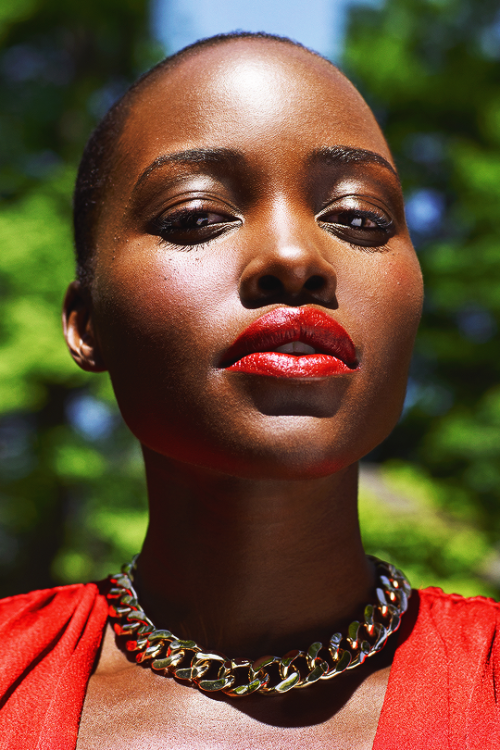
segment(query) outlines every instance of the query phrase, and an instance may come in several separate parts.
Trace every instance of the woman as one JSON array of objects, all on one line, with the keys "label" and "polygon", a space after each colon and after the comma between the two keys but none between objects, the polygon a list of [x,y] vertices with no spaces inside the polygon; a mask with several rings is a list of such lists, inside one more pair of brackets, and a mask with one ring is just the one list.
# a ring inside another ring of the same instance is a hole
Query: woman
[{"label": "woman", "polygon": [[[497,604],[485,599],[466,600],[434,590],[413,593],[406,613],[406,579],[396,571],[365,556],[356,511],[357,461],[385,438],[398,420],[422,301],[421,275],[405,223],[402,194],[391,154],[369,108],[346,78],[328,61],[286,40],[257,34],[207,39],[165,62],[137,83],[108,115],[86,148],[75,195],[78,278],[68,289],[64,313],[66,340],[77,364],[88,371],[109,371],[124,419],[143,446],[150,504],[150,525],[138,562],[109,586],[77,585],[5,600],[1,612],[8,675],[2,684],[1,747],[74,748],[343,748],[500,748],[495,698],[498,671]],[[115,629],[106,624],[109,602]]]}]

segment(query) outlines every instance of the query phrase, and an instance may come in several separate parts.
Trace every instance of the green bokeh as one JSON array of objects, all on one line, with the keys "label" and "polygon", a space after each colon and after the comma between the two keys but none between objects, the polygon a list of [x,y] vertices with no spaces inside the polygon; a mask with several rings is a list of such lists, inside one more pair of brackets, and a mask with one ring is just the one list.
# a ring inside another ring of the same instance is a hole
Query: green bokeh
[{"label": "green bokeh", "polygon": [[[373,481],[362,481],[360,507],[366,549],[401,565],[415,585],[435,585],[464,594],[499,594],[500,475],[500,240],[497,227],[500,195],[500,30],[497,2],[468,0],[388,0],[382,8],[358,8],[351,13],[344,64],[376,112],[388,136],[409,202],[423,190],[440,197],[443,215],[431,229],[413,229],[428,292],[411,378],[410,399],[398,429],[370,458]],[[50,0],[0,0],[0,95],[4,104],[0,118],[0,240],[0,593],[4,595],[55,584],[104,577],[139,549],[146,527],[146,493],[140,452],[116,411],[107,375],[89,376],[73,365],[61,338],[60,307],[66,285],[74,275],[70,223],[72,185],[81,148],[98,118],[130,81],[159,58],[160,52],[148,35],[148,8],[145,0]],[[74,416],[75,404],[84,409],[103,408],[105,429],[83,430]]]}]

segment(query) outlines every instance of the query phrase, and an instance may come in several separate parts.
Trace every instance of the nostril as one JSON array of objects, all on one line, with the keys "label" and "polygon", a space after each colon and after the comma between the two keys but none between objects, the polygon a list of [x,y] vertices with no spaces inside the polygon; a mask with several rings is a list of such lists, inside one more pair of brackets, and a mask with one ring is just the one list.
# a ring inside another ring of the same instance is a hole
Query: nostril
[{"label": "nostril", "polygon": [[276,276],[270,275],[266,275],[259,278],[258,284],[260,291],[267,293],[272,293],[279,292],[283,290],[283,285],[281,281]]},{"label": "nostril", "polygon": [[322,276],[318,275],[313,275],[305,282],[304,287],[306,290],[313,292],[321,290],[325,284],[325,280]]}]

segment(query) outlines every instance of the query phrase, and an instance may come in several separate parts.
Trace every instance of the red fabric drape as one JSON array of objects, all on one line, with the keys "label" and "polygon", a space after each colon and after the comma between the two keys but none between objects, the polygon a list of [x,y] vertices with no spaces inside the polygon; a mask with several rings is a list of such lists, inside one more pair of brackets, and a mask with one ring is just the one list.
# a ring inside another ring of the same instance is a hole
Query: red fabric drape
[{"label": "red fabric drape", "polygon": [[[500,724],[497,697],[500,693],[500,605],[482,597],[465,599],[457,595],[446,595],[437,588],[413,593],[409,612],[404,617],[373,750],[500,750]],[[1,649],[0,686],[0,750],[75,750],[79,723],[87,685],[106,623],[108,603],[94,583],[34,592],[0,601],[0,637]]]},{"label": "red fabric drape", "polygon": [[398,647],[393,664],[373,750],[500,750],[500,647],[499,636],[500,604],[483,597],[464,598],[458,595],[447,595],[435,587],[414,593],[411,599],[411,608],[403,620]]},{"label": "red fabric drape", "polygon": [[74,750],[86,688],[96,654],[101,641],[107,617],[107,603],[95,584],[80,584],[27,594],[0,601],[0,641],[1,645],[0,692],[0,747],[4,750]]}]

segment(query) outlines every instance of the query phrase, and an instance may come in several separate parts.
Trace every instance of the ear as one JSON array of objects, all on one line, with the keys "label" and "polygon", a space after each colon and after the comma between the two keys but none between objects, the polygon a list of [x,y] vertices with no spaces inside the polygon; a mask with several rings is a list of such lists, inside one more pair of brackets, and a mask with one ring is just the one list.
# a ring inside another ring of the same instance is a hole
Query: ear
[{"label": "ear", "polygon": [[90,295],[84,290],[79,281],[74,281],[69,286],[64,299],[62,318],[64,334],[70,353],[77,364],[84,370],[92,372],[101,372],[107,369],[104,363],[99,346],[94,333]]}]

